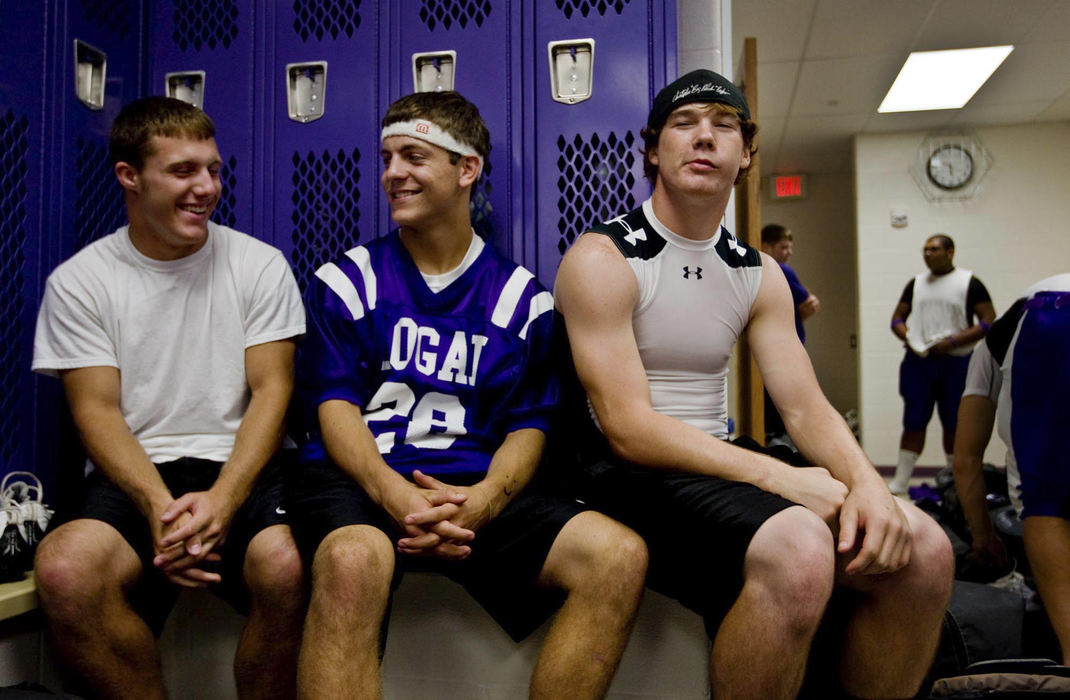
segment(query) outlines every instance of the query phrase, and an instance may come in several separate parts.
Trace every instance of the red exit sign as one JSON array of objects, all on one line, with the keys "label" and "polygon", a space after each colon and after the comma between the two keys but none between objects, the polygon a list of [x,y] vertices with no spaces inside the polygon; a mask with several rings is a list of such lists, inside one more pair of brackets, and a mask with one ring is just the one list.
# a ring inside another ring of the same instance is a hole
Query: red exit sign
[{"label": "red exit sign", "polygon": [[772,199],[799,199],[804,197],[806,192],[806,180],[804,175],[784,175],[770,177],[770,195]]}]

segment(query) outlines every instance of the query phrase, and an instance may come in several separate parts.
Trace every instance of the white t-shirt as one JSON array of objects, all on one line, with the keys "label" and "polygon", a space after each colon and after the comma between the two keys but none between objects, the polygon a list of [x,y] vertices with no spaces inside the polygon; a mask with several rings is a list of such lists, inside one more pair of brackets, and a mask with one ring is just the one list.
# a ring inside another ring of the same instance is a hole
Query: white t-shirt
[{"label": "white t-shirt", "polygon": [[121,373],[121,411],[130,429],[155,464],[188,456],[225,462],[233,449],[235,434],[248,406],[250,392],[245,374],[245,348],[300,335],[305,331],[304,310],[293,274],[280,251],[245,234],[210,222],[207,243],[193,255],[172,261],[153,260],[136,251],[126,226],[84,248],[49,275],[37,323],[32,370],[57,377],[59,370],[98,366],[117,367]]}]

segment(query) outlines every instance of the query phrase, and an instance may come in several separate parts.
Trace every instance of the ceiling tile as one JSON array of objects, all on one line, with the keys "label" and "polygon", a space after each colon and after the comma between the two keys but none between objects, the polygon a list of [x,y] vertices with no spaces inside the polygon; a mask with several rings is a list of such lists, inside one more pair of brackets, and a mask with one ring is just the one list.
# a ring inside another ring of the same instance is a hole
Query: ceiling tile
[{"label": "ceiling tile", "polygon": [[901,61],[895,56],[882,55],[805,61],[801,68],[798,85],[791,107],[792,116],[837,115],[860,113],[869,114],[874,113],[901,67]]},{"label": "ceiling tile", "polygon": [[854,57],[889,53],[899,55],[900,64],[906,57],[905,49],[909,47],[930,10],[931,2],[872,0],[819,0],[809,41],[806,47],[806,58]]},{"label": "ceiling tile", "polygon": [[738,0],[732,4],[733,16],[733,56],[736,60],[736,65],[741,65],[744,39],[748,37],[758,38],[758,62],[800,60],[807,37],[806,31],[817,0],[793,0],[789,3],[782,0]]}]

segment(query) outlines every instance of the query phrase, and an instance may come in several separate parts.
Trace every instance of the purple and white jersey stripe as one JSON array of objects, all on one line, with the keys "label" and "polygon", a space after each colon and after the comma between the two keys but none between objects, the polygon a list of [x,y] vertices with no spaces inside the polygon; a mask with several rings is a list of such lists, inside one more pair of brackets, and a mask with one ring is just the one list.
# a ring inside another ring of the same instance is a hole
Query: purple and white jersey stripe
[{"label": "purple and white jersey stripe", "polygon": [[[560,387],[550,358],[553,317],[552,297],[529,272],[486,246],[465,272],[438,293],[431,292],[396,233],[349,251],[318,269],[307,293],[308,333],[301,351],[299,385],[312,427],[319,403],[338,398],[359,406],[387,464],[406,475],[417,469],[433,474],[479,473],[487,471],[492,456],[508,433],[525,427],[547,431]],[[320,435],[314,429],[301,454],[304,460],[327,459]]]}]

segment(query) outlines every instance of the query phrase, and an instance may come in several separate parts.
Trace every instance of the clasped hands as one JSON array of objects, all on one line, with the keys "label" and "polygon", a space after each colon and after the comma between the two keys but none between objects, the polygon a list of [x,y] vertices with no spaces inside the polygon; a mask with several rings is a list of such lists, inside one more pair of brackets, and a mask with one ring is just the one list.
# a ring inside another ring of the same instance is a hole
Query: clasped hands
[{"label": "clasped hands", "polygon": [[188,493],[169,502],[164,509],[151,517],[155,555],[152,563],[174,583],[189,588],[203,588],[221,581],[220,573],[202,568],[203,564],[219,562],[222,557],[217,550],[224,543],[236,507],[219,494],[209,490]]},{"label": "clasped hands", "polygon": [[413,482],[400,482],[385,494],[382,505],[404,535],[397,543],[398,552],[418,556],[431,556],[452,560],[460,560],[470,556],[471,542],[479,529],[495,516],[493,501],[481,483],[470,486],[456,486],[447,484],[417,470],[413,474]]}]

